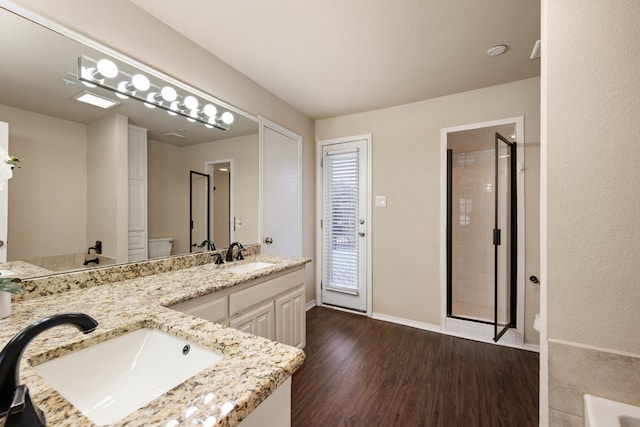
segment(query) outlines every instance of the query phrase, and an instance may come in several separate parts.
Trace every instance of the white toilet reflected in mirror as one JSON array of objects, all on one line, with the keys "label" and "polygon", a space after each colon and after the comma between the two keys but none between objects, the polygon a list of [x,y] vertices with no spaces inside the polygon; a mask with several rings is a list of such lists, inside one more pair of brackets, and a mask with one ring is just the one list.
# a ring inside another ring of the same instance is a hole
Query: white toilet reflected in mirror
[{"label": "white toilet reflected in mirror", "polygon": [[165,237],[163,238],[156,238],[148,240],[148,246],[149,258],[156,258],[170,256],[172,248],[173,238]]}]

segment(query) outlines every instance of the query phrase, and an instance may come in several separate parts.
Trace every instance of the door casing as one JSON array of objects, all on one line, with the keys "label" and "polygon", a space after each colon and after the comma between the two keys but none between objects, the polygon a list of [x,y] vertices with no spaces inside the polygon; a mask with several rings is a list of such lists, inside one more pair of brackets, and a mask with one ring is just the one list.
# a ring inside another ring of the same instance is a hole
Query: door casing
[{"label": "door casing", "polygon": [[[315,230],[316,252],[316,291],[317,305],[330,308],[357,314],[365,315],[368,317],[372,317],[372,249],[372,202],[372,134],[363,134],[354,136],[316,141],[316,223]],[[368,154],[367,158],[366,197],[368,202],[366,205],[366,235],[367,235],[365,260],[366,264],[366,278],[367,306],[365,312],[360,312],[328,305],[324,305],[321,300],[322,291],[321,287],[322,271],[322,231],[320,220],[322,217],[322,167],[321,169],[322,151],[324,146],[350,142],[360,140],[365,140]]]},{"label": "door casing", "polygon": [[483,325],[476,322],[447,318],[447,157],[447,137],[448,133],[488,127],[507,125],[512,124],[516,126],[517,155],[517,235],[518,242],[517,247],[517,303],[516,328],[512,328],[505,338],[506,344],[520,346],[524,345],[525,271],[525,223],[524,164],[524,116],[509,118],[450,127],[441,129],[440,166],[441,171],[440,212],[440,253],[441,329],[444,332],[484,341],[493,342],[493,325]]}]

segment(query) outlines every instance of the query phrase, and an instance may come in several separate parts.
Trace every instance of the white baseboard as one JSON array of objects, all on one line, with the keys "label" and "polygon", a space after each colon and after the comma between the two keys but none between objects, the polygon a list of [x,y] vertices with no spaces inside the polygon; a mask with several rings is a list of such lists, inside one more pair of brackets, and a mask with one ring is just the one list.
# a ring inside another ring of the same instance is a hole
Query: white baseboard
[{"label": "white baseboard", "polygon": [[408,319],[377,313],[373,313],[371,317],[374,319],[402,325],[428,331],[477,341],[482,342],[530,351],[539,352],[539,346],[528,344],[517,345],[519,344],[500,342],[496,343],[491,339],[483,339],[473,334],[443,330],[440,325],[415,321]]},{"label": "white baseboard", "polygon": [[442,333],[440,326],[433,324],[420,322],[411,320],[388,315],[376,313],[372,313],[372,317],[373,319],[385,321],[415,328],[429,331],[434,332]]},{"label": "white baseboard", "polygon": [[305,311],[308,311],[318,305],[316,299],[314,299],[306,303],[305,307]]}]

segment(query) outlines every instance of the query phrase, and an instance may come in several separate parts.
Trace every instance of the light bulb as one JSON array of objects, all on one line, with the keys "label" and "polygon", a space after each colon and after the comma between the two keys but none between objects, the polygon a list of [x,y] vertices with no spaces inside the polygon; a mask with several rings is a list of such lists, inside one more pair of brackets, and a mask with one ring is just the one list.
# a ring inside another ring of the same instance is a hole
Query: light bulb
[{"label": "light bulb", "polygon": [[196,109],[192,109],[189,114],[190,117],[194,119],[198,119],[200,118],[199,111]]},{"label": "light bulb", "polygon": [[229,112],[224,112],[221,117],[222,120],[225,124],[230,125],[234,120],[234,116]]},{"label": "light bulb", "polygon": [[177,98],[177,93],[174,88],[173,88],[169,86],[166,86],[161,89],[161,94],[164,99],[169,102],[174,102]]},{"label": "light bulb", "polygon": [[[81,70],[81,77],[84,79],[93,79],[93,73],[96,71],[95,68],[88,68],[83,66]],[[88,87],[93,88],[97,87],[96,85],[85,81],[82,81],[83,84]]]},{"label": "light bulb", "polygon": [[147,95],[147,98],[146,98],[148,102],[145,102],[144,105],[148,108],[152,109],[156,107],[153,104],[155,101],[156,103],[155,98],[156,93],[152,92]]},{"label": "light bulb", "polygon": [[189,95],[184,98],[184,102],[183,102],[187,109],[192,110],[193,110],[197,108],[199,104],[197,99],[193,96]]},{"label": "light bulb", "polygon": [[145,91],[149,90],[150,86],[150,82],[148,78],[144,75],[140,74],[137,74],[132,77],[131,83],[135,89],[141,91]]},{"label": "light bulb", "polygon": [[120,92],[131,92],[128,89],[129,82],[125,81],[123,81],[118,84],[117,89],[119,92],[116,92],[116,96],[117,96],[122,99],[127,99],[130,97]]},{"label": "light bulb", "polygon": [[208,105],[205,105],[203,110],[206,115],[210,117],[215,117],[216,113],[217,115],[217,110],[215,106],[211,104],[206,104]]},{"label": "light bulb", "polygon": [[173,101],[170,105],[170,110],[167,111],[169,115],[175,116],[177,115],[177,111],[179,111],[179,101]]},{"label": "light bulb", "polygon": [[103,78],[115,78],[118,74],[118,69],[115,63],[108,59],[102,59],[97,62],[97,70]]}]

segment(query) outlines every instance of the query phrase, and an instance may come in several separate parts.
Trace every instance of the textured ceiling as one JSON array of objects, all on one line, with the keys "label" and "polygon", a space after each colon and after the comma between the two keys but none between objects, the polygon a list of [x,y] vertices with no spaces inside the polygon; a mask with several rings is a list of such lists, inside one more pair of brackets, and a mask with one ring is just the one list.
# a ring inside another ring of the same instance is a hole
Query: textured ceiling
[{"label": "textured ceiling", "polygon": [[[181,2],[170,0],[130,0],[134,3],[206,49],[307,115],[317,119],[387,107],[533,77],[539,75],[539,60],[528,59],[535,41],[540,38],[540,2],[535,0],[325,0],[272,0],[250,1],[192,0]],[[497,44],[505,44],[510,48],[503,56],[489,57],[484,51]]]}]

